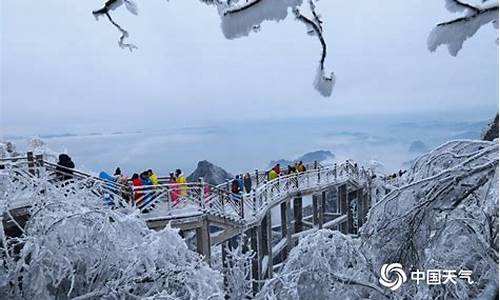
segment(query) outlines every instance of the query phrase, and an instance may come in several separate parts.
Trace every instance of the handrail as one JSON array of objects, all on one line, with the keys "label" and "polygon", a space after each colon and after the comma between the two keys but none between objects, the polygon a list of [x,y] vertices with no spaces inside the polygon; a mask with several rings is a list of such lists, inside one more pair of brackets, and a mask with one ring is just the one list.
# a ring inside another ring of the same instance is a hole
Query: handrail
[{"label": "handrail", "polygon": [[[252,222],[261,217],[263,212],[292,193],[321,189],[333,184],[351,180],[360,184],[369,178],[369,173],[364,169],[359,169],[356,164],[349,161],[338,164],[323,166],[316,163],[312,169],[309,164],[306,171],[283,175],[271,180],[252,180],[252,188],[250,193],[232,193],[229,189],[229,182],[217,185],[212,185],[202,181],[186,183],[168,183],[162,182],[156,185],[146,185],[140,186],[124,185],[114,181],[106,180],[78,170],[46,161],[37,156],[37,161],[28,160],[28,169],[41,168],[55,173],[70,174],[72,181],[82,180],[90,184],[95,194],[103,197],[105,203],[112,206],[135,206],[143,212],[153,213],[159,211],[171,214],[177,209],[191,207],[201,212],[216,215],[239,222]],[[255,172],[254,176],[262,176],[266,172]],[[62,169],[68,172],[58,171]]]},{"label": "handrail", "polygon": [[326,166],[301,172],[284,175],[270,181],[266,180],[253,187],[251,192],[233,193],[226,188],[228,184],[226,183],[215,186],[204,182],[178,183],[164,183],[156,185],[137,186],[133,187],[134,193],[139,193],[140,197],[135,200],[139,208],[144,211],[153,211],[158,209],[153,205],[161,200],[168,203],[172,201],[176,202],[161,208],[168,211],[181,207],[178,203],[190,204],[203,211],[219,214],[240,221],[246,219],[247,221],[255,217],[270,204],[274,203],[276,199],[281,199],[290,193],[327,186],[337,182],[350,180],[359,181],[368,178],[368,172],[359,170],[353,163],[348,162],[338,165]]}]

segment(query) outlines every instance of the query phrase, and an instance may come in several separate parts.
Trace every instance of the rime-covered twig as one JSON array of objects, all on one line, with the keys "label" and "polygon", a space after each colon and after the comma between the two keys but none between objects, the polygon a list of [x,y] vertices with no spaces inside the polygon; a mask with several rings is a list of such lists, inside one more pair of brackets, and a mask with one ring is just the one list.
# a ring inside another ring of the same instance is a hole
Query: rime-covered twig
[{"label": "rime-covered twig", "polygon": [[[133,44],[125,42],[125,39],[129,37],[129,33],[112,18],[110,14],[112,7],[120,4],[119,0],[108,0],[102,8],[92,11],[93,15],[97,18],[101,15],[105,15],[110,23],[121,33],[118,43],[121,48],[126,48],[132,51],[138,47]],[[131,3],[126,0],[125,1],[126,4]]]}]

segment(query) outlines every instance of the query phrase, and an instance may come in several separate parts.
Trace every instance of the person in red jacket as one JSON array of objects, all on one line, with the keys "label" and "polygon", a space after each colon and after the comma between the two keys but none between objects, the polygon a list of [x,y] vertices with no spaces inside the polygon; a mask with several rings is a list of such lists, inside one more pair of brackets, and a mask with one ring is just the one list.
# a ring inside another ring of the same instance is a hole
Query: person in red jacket
[{"label": "person in red jacket", "polygon": [[[134,173],[132,177],[132,184],[134,188],[140,187],[144,185],[143,181],[142,181],[137,173]],[[142,191],[134,191],[134,198],[136,203],[144,194]]]}]

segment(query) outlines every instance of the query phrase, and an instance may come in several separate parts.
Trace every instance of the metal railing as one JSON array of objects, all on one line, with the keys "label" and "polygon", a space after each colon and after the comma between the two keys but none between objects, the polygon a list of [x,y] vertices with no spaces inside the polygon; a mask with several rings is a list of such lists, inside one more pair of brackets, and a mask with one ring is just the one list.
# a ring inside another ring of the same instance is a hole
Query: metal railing
[{"label": "metal railing", "polygon": [[109,206],[116,207],[133,206],[145,213],[159,212],[163,214],[175,215],[176,211],[189,209],[204,213],[208,213],[237,221],[250,221],[258,217],[270,207],[285,198],[298,193],[324,189],[330,185],[350,180],[361,184],[368,181],[370,173],[349,161],[337,165],[323,166],[316,163],[306,166],[306,171],[283,175],[269,181],[266,172],[260,171],[254,172],[252,179],[252,187],[250,192],[231,193],[230,188],[230,181],[216,186],[205,183],[201,178],[199,182],[183,183],[168,183],[166,177],[160,177],[159,184],[155,185],[133,186],[129,184],[122,184],[115,181],[102,179],[81,171],[65,167],[46,161],[40,156],[34,157],[28,153],[27,157],[0,159],[0,166],[9,168],[21,176],[40,176],[41,173],[48,174],[49,182],[56,184],[64,183],[65,186],[71,185],[72,189],[89,189],[96,195],[103,198],[103,202]]}]

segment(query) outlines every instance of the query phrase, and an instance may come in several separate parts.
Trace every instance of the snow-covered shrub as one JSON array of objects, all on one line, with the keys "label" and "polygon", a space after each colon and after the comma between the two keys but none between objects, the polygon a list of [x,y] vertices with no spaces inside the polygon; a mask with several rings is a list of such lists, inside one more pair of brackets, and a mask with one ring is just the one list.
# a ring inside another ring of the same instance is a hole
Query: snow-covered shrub
[{"label": "snow-covered shrub", "polygon": [[113,210],[105,207],[101,199],[93,194],[90,189],[81,189],[73,188],[69,185],[58,187],[47,182],[46,178],[21,178],[12,174],[1,176],[0,208],[2,213],[10,208],[10,202],[21,200],[20,194],[31,201],[30,217],[23,229],[23,234],[18,238],[9,238],[2,235],[2,247],[0,251],[0,294],[3,298],[18,299],[132,299],[151,297],[166,299],[220,299],[222,295],[221,287],[222,279],[220,273],[213,271],[196,253],[189,250],[177,231],[168,227],[160,231],[150,231],[137,212],[118,209]]},{"label": "snow-covered shrub", "polygon": [[418,159],[408,174],[408,183],[390,193],[381,201],[371,208],[368,219],[361,231],[363,251],[378,270],[383,263],[400,263],[408,269],[419,269],[472,270],[475,284],[471,285],[461,279],[455,284],[436,285],[431,288],[425,284],[404,284],[398,293],[402,296],[455,299],[477,298],[487,291],[491,285],[498,287],[498,142],[493,142],[460,140],[447,143]]},{"label": "snow-covered shrub", "polygon": [[223,269],[225,275],[226,293],[226,299],[236,300],[252,298],[252,283],[250,280],[251,265],[254,252],[244,248],[245,238],[244,234],[241,234],[238,242],[235,247],[230,247],[229,245],[225,245],[227,258],[227,262]]},{"label": "snow-covered shrub", "polygon": [[46,142],[43,140],[39,138],[32,138],[27,141],[27,151],[29,152],[33,152],[34,155],[43,155],[45,160],[49,160],[53,162],[57,161],[58,153],[48,148]]},{"label": "snow-covered shrub", "polygon": [[369,263],[359,249],[359,242],[337,231],[323,229],[311,234],[300,240],[299,244],[291,251],[282,271],[272,279],[267,282],[258,297],[262,299],[353,299],[370,298],[377,299],[385,293],[377,284],[377,278],[368,267]]},{"label": "snow-covered shrub", "polygon": [[0,158],[3,158],[16,157],[20,155],[16,150],[16,146],[14,143],[7,141],[0,141]]}]

